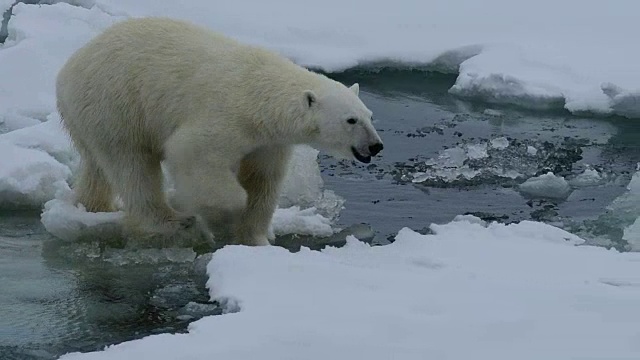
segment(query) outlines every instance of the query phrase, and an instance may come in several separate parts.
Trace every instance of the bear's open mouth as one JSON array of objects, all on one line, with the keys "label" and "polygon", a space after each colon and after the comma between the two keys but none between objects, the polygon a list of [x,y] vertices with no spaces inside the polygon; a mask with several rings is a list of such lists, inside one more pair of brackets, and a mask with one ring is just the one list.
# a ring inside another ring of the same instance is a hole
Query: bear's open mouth
[{"label": "bear's open mouth", "polygon": [[355,148],[356,147],[351,147],[352,152],[355,158],[359,161],[363,163],[370,163],[371,159],[371,156],[364,156],[359,153]]}]

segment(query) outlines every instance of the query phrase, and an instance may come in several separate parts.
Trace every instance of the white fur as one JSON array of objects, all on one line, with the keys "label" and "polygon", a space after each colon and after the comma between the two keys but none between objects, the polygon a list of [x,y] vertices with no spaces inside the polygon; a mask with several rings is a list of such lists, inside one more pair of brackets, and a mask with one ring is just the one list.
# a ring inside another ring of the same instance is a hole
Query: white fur
[{"label": "white fur", "polygon": [[[221,235],[228,231],[236,243],[266,246],[268,230],[293,144],[307,144],[342,157],[353,158],[352,147],[362,155],[369,156],[369,146],[382,142],[371,123],[371,113],[359,99],[357,84],[349,88],[324,76],[306,70],[286,59],[264,49],[245,45],[203,28],[184,22],[161,18],[143,18],[123,21],[113,26],[81,48],[67,61],[57,77],[57,104],[65,126],[82,157],[82,169],[76,187],[77,199],[91,211],[110,211],[116,194],[122,198],[129,220],[139,228],[151,231],[172,231],[194,225],[196,214]],[[162,190],[161,160],[165,162],[176,186],[175,205],[169,206]],[[357,119],[356,125],[345,122],[349,118]]]}]

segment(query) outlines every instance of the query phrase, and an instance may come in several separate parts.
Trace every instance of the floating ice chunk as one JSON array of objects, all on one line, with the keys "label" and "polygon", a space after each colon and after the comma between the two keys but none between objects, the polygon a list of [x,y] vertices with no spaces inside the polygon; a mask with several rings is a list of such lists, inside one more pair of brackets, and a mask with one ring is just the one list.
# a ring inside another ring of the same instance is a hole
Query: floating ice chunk
[{"label": "floating ice chunk", "polygon": [[289,208],[295,206],[302,208],[314,207],[322,215],[332,220],[336,218],[343,207],[344,199],[337,195],[332,190],[323,190],[324,184],[321,175],[317,160],[319,152],[311,147],[306,145],[301,145],[295,147],[279,200],[279,206],[282,208]]},{"label": "floating ice chunk", "polygon": [[[640,170],[633,175],[633,177],[627,186],[628,191],[624,193],[615,199],[606,207],[606,211],[595,220],[589,223],[582,235],[589,240],[590,244],[610,246],[614,245],[623,248],[633,251],[640,251]],[[600,229],[608,229],[604,235]]]},{"label": "floating ice chunk", "polygon": [[39,207],[54,196],[57,191],[67,186],[67,181],[71,175],[71,171],[68,166],[62,164],[45,152],[39,150],[22,148],[5,141],[0,141],[0,190],[0,207]]},{"label": "floating ice chunk", "polygon": [[189,302],[177,311],[179,312],[184,319],[203,318],[201,317],[212,315],[218,315],[222,313],[222,310],[218,304],[214,303],[203,303]]},{"label": "floating ice chunk", "polygon": [[469,159],[480,159],[485,158],[488,156],[487,149],[487,144],[485,143],[480,143],[478,144],[469,144],[467,147],[467,155]]},{"label": "floating ice chunk", "polygon": [[485,109],[483,112],[483,114],[490,116],[498,117],[503,116],[503,112],[499,110],[493,109]]},{"label": "floating ice chunk", "polygon": [[535,147],[529,145],[528,147],[527,145],[527,154],[533,156],[537,155],[538,151]]},{"label": "floating ice chunk", "polygon": [[193,267],[194,271],[197,275],[206,275],[206,268],[211,259],[213,255],[213,253],[206,253],[196,257],[194,261]]},{"label": "floating ice chunk", "polygon": [[561,176],[556,176],[551,172],[535,177],[530,178],[520,185],[519,188],[520,192],[527,196],[536,197],[558,199],[566,199],[571,192],[571,189],[567,181]]},{"label": "floating ice chunk", "polygon": [[640,217],[638,217],[634,223],[624,229],[622,239],[626,241],[629,246],[629,250],[634,251],[640,251]]},{"label": "floating ice chunk", "polygon": [[435,175],[423,172],[417,172],[413,174],[413,178],[411,181],[414,183],[420,183],[430,179],[435,178]]},{"label": "floating ice chunk", "polygon": [[453,222],[469,222],[467,223],[482,225],[480,226],[485,227],[487,226],[487,222],[476,216],[472,215],[458,215],[454,217]]},{"label": "floating ice chunk", "polygon": [[121,266],[135,264],[148,264],[171,263],[190,263],[194,261],[197,255],[192,248],[176,247],[170,247],[166,248],[127,249],[108,249],[101,255],[103,261],[110,263],[116,266]]},{"label": "floating ice chunk", "polygon": [[302,210],[297,206],[293,206],[289,208],[277,209],[274,215],[272,223],[273,233],[276,235],[296,234],[323,237],[332,235],[334,232],[329,219],[317,213],[317,210],[313,207]]},{"label": "floating ice chunk", "polygon": [[290,207],[295,205],[302,206],[312,206],[322,195],[323,182],[317,162],[318,151],[308,146],[296,146],[294,150],[285,180],[283,186],[283,190],[280,196],[279,204],[283,207]]},{"label": "floating ice chunk", "polygon": [[95,228],[109,226],[119,228],[123,217],[124,213],[120,212],[103,212],[99,213],[87,212],[85,208],[81,205],[74,205],[72,192],[67,185],[66,189],[60,189],[57,193],[55,198],[45,203],[43,212],[41,216],[41,221],[48,232],[61,239],[72,241],[76,240],[89,231],[95,231]]},{"label": "floating ice chunk", "polygon": [[464,161],[468,158],[466,153],[464,149],[460,147],[455,147],[444,150],[439,157],[440,159],[444,161],[443,166],[446,167],[460,167],[464,165]]},{"label": "floating ice chunk", "polygon": [[588,186],[593,186],[601,184],[604,180],[602,175],[598,171],[594,169],[585,169],[583,173],[580,174],[573,179],[568,182],[573,186],[577,187]]},{"label": "floating ice chunk", "polygon": [[494,175],[503,178],[515,179],[523,176],[523,174],[514,169],[501,168],[495,167],[491,167],[493,168],[489,168],[490,172]]},{"label": "floating ice chunk", "polygon": [[[631,194],[635,194],[640,195],[640,168],[639,171],[636,172],[633,176],[630,182],[627,186],[627,188]],[[640,167],[640,162],[638,165],[639,169]]]},{"label": "floating ice chunk", "polygon": [[506,182],[527,175],[531,176],[537,171],[542,159],[527,157],[526,161],[522,161],[522,157],[526,156],[526,147],[521,144],[511,146],[507,138],[499,138],[492,141],[485,140],[475,143],[461,145],[441,151],[438,156],[415,164],[415,172],[405,175],[406,168],[401,169],[399,177],[403,182],[409,180],[415,183],[429,183],[437,186],[455,181],[485,181],[489,178]]},{"label": "floating ice chunk", "polygon": [[491,142],[491,146],[496,149],[503,150],[501,149],[506,149],[509,145],[509,140],[505,137],[499,137],[501,138],[492,139]]}]

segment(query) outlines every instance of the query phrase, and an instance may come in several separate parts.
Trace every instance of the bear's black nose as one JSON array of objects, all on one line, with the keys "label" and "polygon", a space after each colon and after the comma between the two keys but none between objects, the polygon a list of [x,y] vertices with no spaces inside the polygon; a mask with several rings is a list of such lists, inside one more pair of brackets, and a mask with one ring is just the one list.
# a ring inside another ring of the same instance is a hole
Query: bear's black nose
[{"label": "bear's black nose", "polygon": [[383,150],[383,144],[381,143],[377,143],[373,145],[371,145],[369,146],[369,150],[370,156],[374,156],[378,154],[379,152]]}]

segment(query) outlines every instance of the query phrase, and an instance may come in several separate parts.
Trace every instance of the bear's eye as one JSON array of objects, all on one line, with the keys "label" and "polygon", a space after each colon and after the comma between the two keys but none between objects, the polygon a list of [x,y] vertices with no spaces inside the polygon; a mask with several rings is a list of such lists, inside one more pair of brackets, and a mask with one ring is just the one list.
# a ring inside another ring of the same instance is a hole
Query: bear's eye
[{"label": "bear's eye", "polygon": [[347,123],[349,124],[353,124],[352,125],[357,123],[357,119],[355,118],[349,118],[348,120],[347,118]]}]

